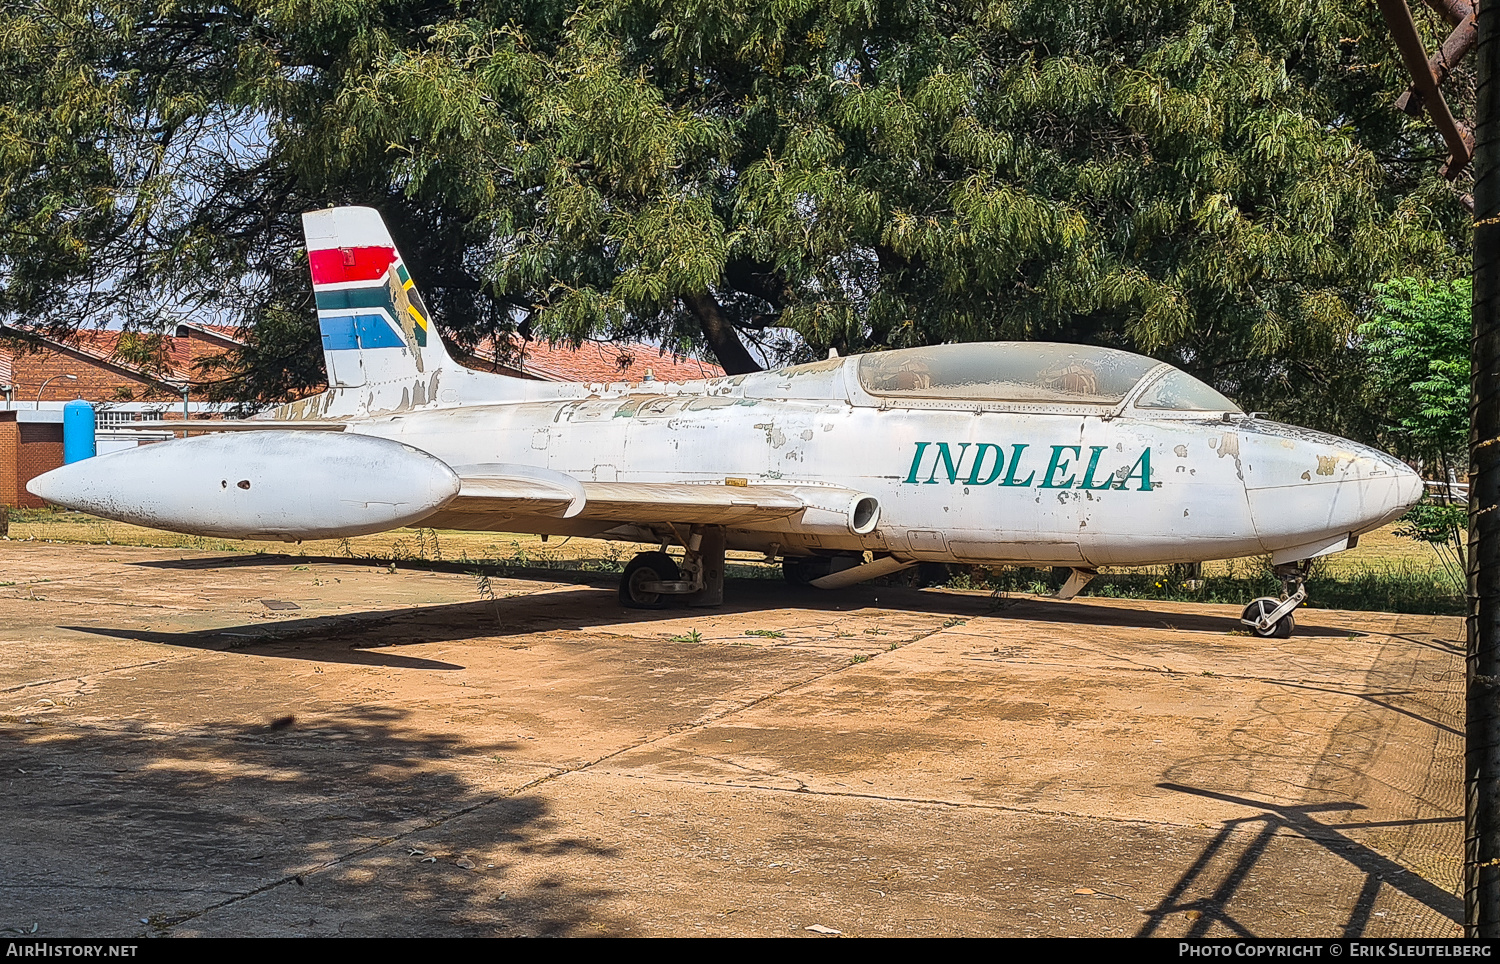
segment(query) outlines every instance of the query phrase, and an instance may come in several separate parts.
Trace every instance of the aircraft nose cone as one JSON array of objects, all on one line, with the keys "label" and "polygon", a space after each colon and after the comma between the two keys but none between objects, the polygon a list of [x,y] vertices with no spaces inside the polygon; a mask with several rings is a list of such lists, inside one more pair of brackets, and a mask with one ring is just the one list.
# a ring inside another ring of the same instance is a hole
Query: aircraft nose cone
[{"label": "aircraft nose cone", "polygon": [[1398,459],[1370,447],[1311,430],[1271,423],[1255,426],[1259,431],[1245,433],[1234,446],[1245,465],[1245,483],[1257,535],[1266,550],[1292,559],[1320,554],[1347,537],[1370,531],[1397,519],[1422,497],[1424,486],[1419,475]]},{"label": "aircraft nose cone", "polygon": [[1423,480],[1416,472],[1402,463],[1398,471],[1397,484],[1397,502],[1402,507],[1403,511],[1421,500],[1425,493],[1425,484]]},{"label": "aircraft nose cone", "polygon": [[1360,494],[1355,528],[1359,531],[1366,531],[1397,519],[1424,496],[1425,484],[1420,475],[1400,460],[1374,449],[1361,447],[1357,452],[1346,478],[1356,486]]}]

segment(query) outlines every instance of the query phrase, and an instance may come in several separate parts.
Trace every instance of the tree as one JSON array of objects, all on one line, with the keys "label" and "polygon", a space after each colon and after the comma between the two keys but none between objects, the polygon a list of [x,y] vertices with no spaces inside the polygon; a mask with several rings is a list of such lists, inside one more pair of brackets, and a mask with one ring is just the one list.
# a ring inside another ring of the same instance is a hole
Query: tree
[{"label": "tree", "polygon": [[[1466,475],[1470,425],[1469,393],[1473,290],[1470,278],[1444,282],[1403,278],[1381,285],[1372,318],[1358,327],[1371,395],[1370,409],[1381,413],[1380,441],[1387,448],[1447,482]],[[1396,534],[1429,542],[1460,590],[1466,584],[1468,508],[1447,498],[1420,502],[1402,518]]]},{"label": "tree", "polygon": [[722,0],[602,0],[576,5],[478,0],[174,0],[38,0],[0,23],[0,162],[0,315],[66,326],[113,313],[137,324],[196,303],[253,322],[250,385],[270,397],[307,383],[317,340],[297,250],[297,211],[332,202],[380,206],[447,332],[464,343],[511,327],[552,338],[643,337],[711,349],[732,372],[756,366],[740,340],[791,329],[801,355],[992,338],[1076,340],[1136,349],[1181,364],[1247,404],[1361,435],[1347,345],[1375,283],[1394,275],[1449,272],[1464,257],[1464,212],[1434,174],[1435,136],[1387,107],[1404,82],[1375,10],[1326,4],[1111,0],[1066,7],[1030,0],[970,6],[933,0],[847,0],[746,6]]},{"label": "tree", "polygon": [[1472,282],[1466,278],[1448,282],[1426,282],[1407,277],[1381,285],[1373,318],[1358,327],[1375,402],[1386,418],[1384,444],[1403,457],[1440,471],[1446,481],[1465,468],[1470,424],[1469,402],[1470,342],[1472,335]]}]

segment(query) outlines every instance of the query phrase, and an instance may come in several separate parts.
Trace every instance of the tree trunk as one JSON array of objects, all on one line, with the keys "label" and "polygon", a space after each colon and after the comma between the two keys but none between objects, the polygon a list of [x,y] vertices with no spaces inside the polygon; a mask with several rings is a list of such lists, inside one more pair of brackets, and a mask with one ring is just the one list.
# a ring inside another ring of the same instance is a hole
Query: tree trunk
[{"label": "tree trunk", "polygon": [[711,294],[704,292],[683,296],[684,303],[699,322],[708,344],[726,373],[731,375],[762,371],[762,366],[755,362],[739,338],[732,324],[725,318],[719,305]]},{"label": "tree trunk", "polygon": [[1468,938],[1493,939],[1500,935],[1500,510],[1500,306],[1500,103],[1500,2],[1485,0],[1479,11],[1474,208],[1473,346],[1471,376],[1471,405],[1468,582],[1468,616],[1466,756],[1465,925]]}]

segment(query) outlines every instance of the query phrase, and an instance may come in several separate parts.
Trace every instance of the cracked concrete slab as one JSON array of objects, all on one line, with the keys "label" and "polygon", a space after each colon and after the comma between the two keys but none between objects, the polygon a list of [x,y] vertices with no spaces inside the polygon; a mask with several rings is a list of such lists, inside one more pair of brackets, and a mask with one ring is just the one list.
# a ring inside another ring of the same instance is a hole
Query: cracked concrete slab
[{"label": "cracked concrete slab", "polygon": [[1461,835],[1462,622],[1456,618],[1306,611],[1290,641],[1240,636],[1234,607],[1091,599],[1070,602],[868,587],[807,595],[766,580],[733,582],[723,610],[622,611],[610,576],[532,572],[488,577],[341,561],[0,541],[0,821],[0,926],[63,935],[805,935],[814,923],[849,934],[1458,936]]}]

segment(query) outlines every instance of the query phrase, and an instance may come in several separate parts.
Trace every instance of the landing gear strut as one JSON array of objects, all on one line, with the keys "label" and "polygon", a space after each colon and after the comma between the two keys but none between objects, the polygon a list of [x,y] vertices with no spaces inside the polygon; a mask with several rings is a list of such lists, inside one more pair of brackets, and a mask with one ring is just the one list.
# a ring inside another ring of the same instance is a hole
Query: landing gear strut
[{"label": "landing gear strut", "polygon": [[706,525],[692,527],[684,541],[686,552],[680,565],[663,551],[644,552],[637,555],[627,564],[619,584],[620,603],[628,608],[647,609],[664,609],[676,600],[693,607],[714,607],[723,603],[725,532],[724,526]]},{"label": "landing gear strut", "polygon": [[1305,583],[1309,566],[1307,559],[1299,562],[1277,565],[1274,572],[1283,583],[1284,591],[1281,598],[1264,597],[1253,600],[1244,610],[1240,621],[1259,637],[1288,639],[1296,626],[1292,611],[1307,598]]}]

